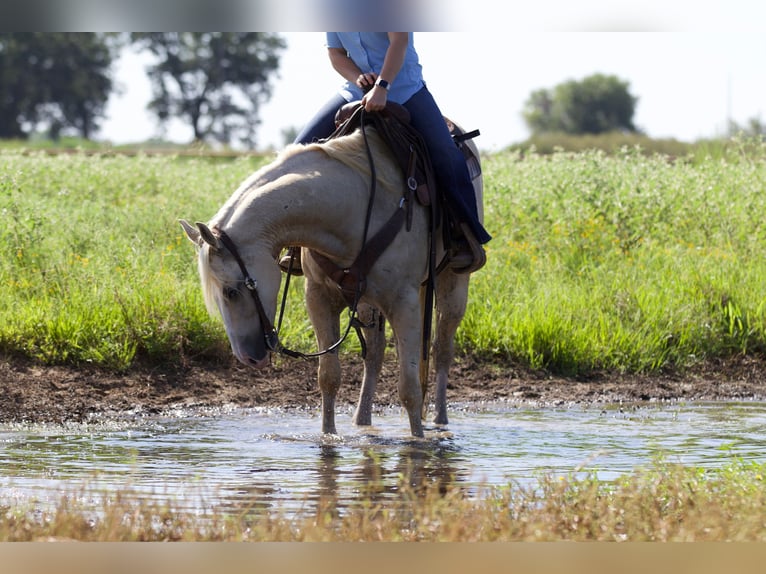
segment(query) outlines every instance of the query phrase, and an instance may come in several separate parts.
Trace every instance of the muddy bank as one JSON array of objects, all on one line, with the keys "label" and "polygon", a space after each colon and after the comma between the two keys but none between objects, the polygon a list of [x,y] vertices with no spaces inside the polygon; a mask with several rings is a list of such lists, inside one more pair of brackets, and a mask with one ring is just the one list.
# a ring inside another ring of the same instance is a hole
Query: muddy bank
[{"label": "muddy bank", "polygon": [[[121,374],[91,368],[47,367],[22,359],[3,358],[0,362],[0,422],[81,422],[97,417],[130,412],[152,414],[178,408],[214,408],[228,405],[241,406],[315,407],[321,403],[315,377],[316,362],[278,358],[268,369],[258,372],[239,365],[233,360],[226,365],[190,364],[183,368],[141,368]],[[740,357],[722,362],[710,362],[683,373],[665,373],[651,376],[598,373],[585,378],[568,378],[525,370],[516,366],[478,361],[471,357],[459,357],[453,366],[448,398],[450,402],[504,401],[544,405],[627,402],[659,400],[760,400],[766,398],[766,360]],[[359,357],[350,357],[344,361],[344,379],[338,404],[355,404],[361,383],[362,367]],[[380,405],[398,404],[396,389],[395,358],[393,354],[385,363],[376,403]]]}]

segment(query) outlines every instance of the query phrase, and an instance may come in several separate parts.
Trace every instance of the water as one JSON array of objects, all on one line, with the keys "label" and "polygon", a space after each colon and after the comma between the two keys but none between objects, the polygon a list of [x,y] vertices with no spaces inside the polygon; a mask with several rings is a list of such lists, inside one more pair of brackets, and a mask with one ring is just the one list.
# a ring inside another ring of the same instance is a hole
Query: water
[{"label": "water", "polygon": [[363,494],[381,500],[395,496],[403,480],[419,485],[422,481],[456,484],[479,492],[481,486],[534,482],[543,474],[565,475],[589,471],[605,481],[651,463],[660,453],[667,461],[712,468],[726,465],[734,458],[766,462],[766,403],[730,402],[598,407],[531,408],[502,405],[452,407],[450,424],[445,428],[428,426],[424,441],[409,438],[407,418],[398,408],[377,413],[372,428],[357,428],[350,423],[351,411],[338,414],[338,436],[322,436],[318,411],[266,409],[221,411],[207,414],[180,412],[159,418],[132,418],[69,426],[0,426],[0,506],[55,505],[64,494],[84,505],[98,505],[102,499],[127,490],[136,498],[172,503],[174,508],[200,513],[211,511],[220,513],[277,509],[289,512],[310,508],[323,496],[334,493],[345,506],[358,503]]}]

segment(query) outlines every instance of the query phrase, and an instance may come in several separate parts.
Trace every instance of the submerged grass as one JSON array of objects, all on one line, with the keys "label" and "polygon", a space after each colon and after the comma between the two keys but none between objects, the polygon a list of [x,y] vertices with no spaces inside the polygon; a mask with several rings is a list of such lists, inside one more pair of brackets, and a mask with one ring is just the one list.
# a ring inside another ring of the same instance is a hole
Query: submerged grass
[{"label": "submerged grass", "polygon": [[[495,238],[488,245],[488,265],[472,278],[470,308],[458,334],[461,351],[565,374],[585,373],[595,369],[648,372],[736,354],[762,353],[766,348],[766,227],[766,143],[732,142],[712,155],[670,159],[625,146],[613,156],[597,151],[543,154],[506,152],[484,157],[486,225]],[[138,362],[181,361],[189,357],[227,359],[230,354],[220,322],[206,315],[199,288],[193,250],[176,222],[177,218],[208,220],[244,178],[268,158],[243,158],[225,162],[197,158],[68,154],[60,156],[9,150],[0,151],[0,209],[4,223],[0,232],[0,353],[30,357],[45,363],[91,364],[126,370]],[[292,347],[312,349],[313,339],[303,308],[301,287],[292,287],[282,335]]]},{"label": "submerged grass", "polygon": [[764,465],[737,460],[722,469],[708,470],[678,466],[659,459],[646,469],[641,469],[612,482],[599,481],[593,476],[542,476],[535,484],[488,488],[479,497],[456,486],[429,484],[415,487],[403,479],[397,489],[399,496],[393,503],[364,502],[340,511],[338,502],[330,496],[290,517],[279,509],[254,513],[250,509],[200,514],[174,510],[173,503],[141,503],[129,492],[112,495],[98,508],[87,508],[64,496],[54,510],[12,508],[0,509],[0,541],[56,540],[117,541],[395,541],[468,542],[526,541],[766,541],[766,490]]}]

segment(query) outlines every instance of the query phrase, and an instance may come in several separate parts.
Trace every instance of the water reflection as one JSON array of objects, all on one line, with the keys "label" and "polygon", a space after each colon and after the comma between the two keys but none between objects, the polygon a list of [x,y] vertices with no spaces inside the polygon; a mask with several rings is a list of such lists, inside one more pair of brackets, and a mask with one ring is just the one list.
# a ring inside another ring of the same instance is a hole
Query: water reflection
[{"label": "water reflection", "polygon": [[219,510],[240,515],[269,509],[314,514],[318,509],[340,513],[357,504],[388,506],[406,500],[402,497],[418,493],[434,486],[443,493],[448,486],[459,484],[469,479],[468,466],[455,439],[442,437],[423,441],[394,440],[373,436],[362,435],[334,441],[321,438],[305,452],[305,459],[298,465],[293,459],[274,465],[265,465],[258,461],[258,466],[239,469],[237,489],[223,487],[219,492]]},{"label": "water reflection", "polygon": [[361,492],[366,500],[376,503],[392,499],[401,495],[402,488],[406,487],[415,493],[434,487],[443,492],[447,486],[460,484],[468,475],[466,462],[461,455],[460,450],[452,439],[441,439],[422,441],[404,442],[395,449],[372,446],[366,450],[360,463],[351,477],[353,481],[361,485]]},{"label": "water reflection", "polygon": [[55,503],[63,493],[89,488],[87,500],[129,489],[131,496],[164,502],[172,499],[174,508],[201,513],[213,512],[239,515],[274,511],[312,513],[325,509],[329,498],[336,500],[335,513],[360,504],[388,506],[405,503],[428,486],[443,490],[454,484],[474,496],[480,487],[532,481],[544,473],[568,474],[581,468],[608,480],[648,462],[660,452],[670,461],[703,466],[722,466],[734,457],[762,461],[766,459],[766,405],[759,402],[558,409],[539,409],[492,406],[479,410],[457,410],[447,430],[428,428],[424,440],[408,439],[406,421],[396,413],[386,412],[377,417],[375,427],[360,429],[350,424],[350,416],[339,421],[339,435],[328,437],[317,432],[318,420],[312,413],[268,410],[234,411],[212,416],[185,416],[121,421],[76,427],[0,427],[0,505]]}]

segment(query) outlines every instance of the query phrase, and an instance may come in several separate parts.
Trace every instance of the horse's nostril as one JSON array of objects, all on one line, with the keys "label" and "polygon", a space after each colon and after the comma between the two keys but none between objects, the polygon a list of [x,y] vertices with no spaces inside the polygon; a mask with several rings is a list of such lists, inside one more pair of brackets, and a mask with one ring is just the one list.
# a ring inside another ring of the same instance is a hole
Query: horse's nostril
[{"label": "horse's nostril", "polygon": [[266,356],[259,360],[252,357],[248,355],[243,362],[247,365],[256,369],[261,369],[265,367],[269,364],[270,360],[270,356],[267,354]]}]

